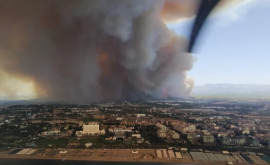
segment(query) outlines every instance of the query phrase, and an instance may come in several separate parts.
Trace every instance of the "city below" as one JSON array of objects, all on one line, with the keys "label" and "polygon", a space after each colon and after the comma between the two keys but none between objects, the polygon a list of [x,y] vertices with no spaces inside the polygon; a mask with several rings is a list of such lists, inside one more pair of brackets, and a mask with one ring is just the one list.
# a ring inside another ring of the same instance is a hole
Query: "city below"
[{"label": "city below", "polygon": [[44,104],[4,105],[0,106],[0,159],[42,159],[65,160],[110,161],[139,162],[152,162],[198,164],[270,164],[270,102],[257,100],[241,101],[213,100],[192,100],[190,101],[159,101],[137,102],[116,102],[93,104]]}]

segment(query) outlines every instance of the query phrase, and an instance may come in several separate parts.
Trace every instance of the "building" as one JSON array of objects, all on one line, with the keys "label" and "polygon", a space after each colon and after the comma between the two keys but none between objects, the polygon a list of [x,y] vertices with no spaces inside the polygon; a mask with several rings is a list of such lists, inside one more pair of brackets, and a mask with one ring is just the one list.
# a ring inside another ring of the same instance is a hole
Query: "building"
[{"label": "building", "polygon": [[167,127],[165,125],[158,123],[156,125],[159,129],[161,132],[166,132],[167,131]]},{"label": "building", "polygon": [[157,131],[157,133],[158,137],[162,138],[166,138],[179,139],[180,137],[179,133],[175,132],[177,131],[172,130],[164,125],[159,123],[158,122],[156,126],[160,129]]},{"label": "building", "polygon": [[197,142],[198,138],[197,133],[195,132],[187,132],[187,138],[190,143],[194,143]]},{"label": "building", "polygon": [[215,140],[213,135],[209,134],[207,135],[203,135],[203,142],[206,143],[214,143]]},{"label": "building", "polygon": [[179,133],[176,132],[172,130],[170,130],[169,132],[169,136],[170,135],[172,139],[179,139],[180,137]]},{"label": "building", "polygon": [[90,143],[85,143],[85,147],[88,148],[92,146],[94,144]]},{"label": "building", "polygon": [[4,122],[5,120],[5,116],[4,115],[0,115],[0,122]]},{"label": "building", "polygon": [[242,132],[243,135],[247,134],[246,135],[250,134],[250,131],[248,127],[246,127]]},{"label": "building", "polygon": [[132,134],[132,137],[139,138],[141,138],[141,134],[135,133],[137,134]]},{"label": "building", "polygon": [[88,122],[90,123],[83,124],[83,131],[77,131],[76,134],[77,136],[84,135],[101,135],[105,134],[105,130],[100,130],[100,126],[99,123],[95,122]]},{"label": "building", "polygon": [[99,128],[99,124],[95,122],[91,122],[91,123],[84,124],[83,127],[83,133],[86,134],[98,134],[100,132]]},{"label": "building", "polygon": [[145,117],[147,115],[143,114],[136,114],[136,117]]},{"label": "building", "polygon": [[56,130],[45,131],[41,133],[41,136],[59,136],[60,134],[60,130],[54,129]]},{"label": "building", "polygon": [[167,127],[166,126],[159,123],[157,123],[156,127],[157,125],[158,129],[157,133],[158,137],[162,138],[166,138],[167,131]]},{"label": "building", "polygon": [[124,140],[126,136],[125,134],[127,133],[123,132],[118,131],[120,132],[116,132],[115,131],[114,136],[116,139]]},{"label": "building", "polygon": [[173,126],[175,130],[176,130],[182,133],[183,134],[187,134],[187,132],[195,132],[196,130],[196,125],[184,123],[183,125],[175,125]]},{"label": "building", "polygon": [[202,135],[203,142],[207,144],[208,143],[209,145],[209,143],[213,144],[215,142],[215,138],[214,137],[211,133],[206,130],[201,131],[203,132],[203,137]]},{"label": "building", "polygon": [[222,145],[235,145],[240,146],[245,144],[246,142],[246,138],[241,136],[242,137],[234,137],[230,138],[228,137],[224,137],[222,140]]},{"label": "building", "polygon": [[234,145],[245,145],[246,141],[246,137],[242,136],[244,137],[235,137],[233,140]]},{"label": "building", "polygon": [[166,132],[158,131],[157,132],[158,137],[162,138],[166,138]]}]

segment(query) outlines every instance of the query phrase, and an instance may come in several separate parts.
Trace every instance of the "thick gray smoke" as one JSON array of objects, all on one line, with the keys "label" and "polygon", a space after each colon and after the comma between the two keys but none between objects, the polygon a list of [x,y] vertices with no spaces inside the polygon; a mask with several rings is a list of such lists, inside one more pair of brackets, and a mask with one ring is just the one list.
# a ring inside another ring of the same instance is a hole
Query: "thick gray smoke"
[{"label": "thick gray smoke", "polygon": [[192,68],[192,56],[183,52],[186,48],[186,40],[172,33],[161,20],[161,12],[164,6],[165,0],[40,0],[1,0],[0,5],[0,67],[2,71],[19,77],[33,80],[38,94],[45,92],[48,98],[69,100],[98,101],[125,99],[137,99],[156,98],[177,97],[186,96],[193,84],[187,80],[186,72]]}]

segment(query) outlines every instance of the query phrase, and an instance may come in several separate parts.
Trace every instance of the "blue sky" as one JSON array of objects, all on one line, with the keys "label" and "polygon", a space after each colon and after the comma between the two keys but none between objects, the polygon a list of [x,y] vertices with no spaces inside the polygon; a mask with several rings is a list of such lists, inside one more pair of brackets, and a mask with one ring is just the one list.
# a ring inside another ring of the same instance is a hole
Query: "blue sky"
[{"label": "blue sky", "polygon": [[[246,4],[227,9],[212,16],[208,21],[195,47],[194,55],[196,59],[193,69],[187,74],[194,79],[195,85],[199,85],[217,83],[246,84],[270,84],[270,0],[256,0]],[[176,23],[168,25],[173,30],[180,35],[187,36],[187,32],[191,27],[191,21],[185,21],[180,23]]]}]

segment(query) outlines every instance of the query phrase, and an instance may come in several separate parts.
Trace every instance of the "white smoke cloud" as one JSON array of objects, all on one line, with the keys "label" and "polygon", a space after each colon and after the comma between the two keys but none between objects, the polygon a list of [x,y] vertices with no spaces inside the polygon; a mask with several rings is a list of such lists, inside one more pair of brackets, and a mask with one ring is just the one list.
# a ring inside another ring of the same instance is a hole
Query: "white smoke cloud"
[{"label": "white smoke cloud", "polygon": [[106,0],[61,0],[57,1],[51,0],[29,0],[25,1],[15,0],[2,0],[0,6],[0,60],[0,68],[7,73],[29,79],[34,83],[37,94],[45,92],[48,98],[81,101],[97,101],[127,99],[136,99],[176,97],[186,96],[192,86],[192,82],[187,81],[186,72],[191,69],[193,60],[192,55],[184,53],[186,48],[186,41],[169,30],[160,19],[165,0],[116,0],[112,1]]}]

